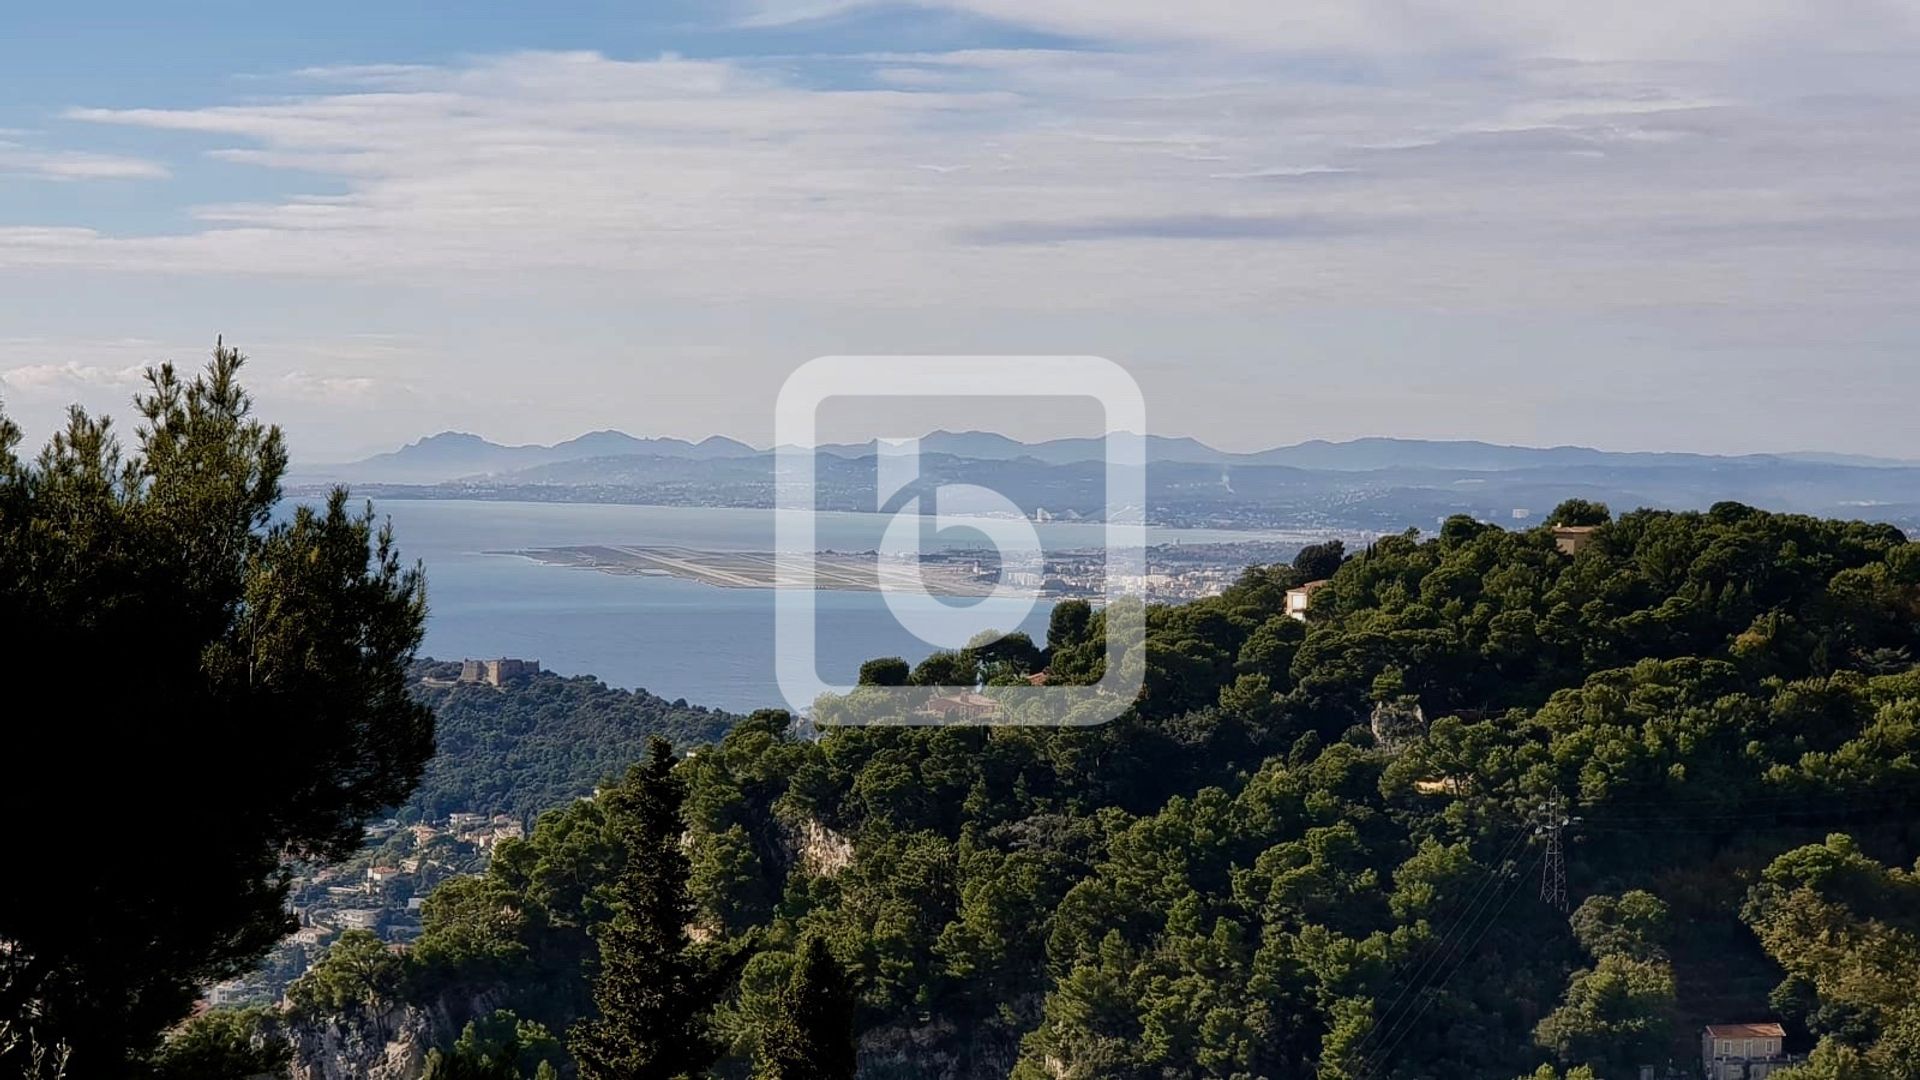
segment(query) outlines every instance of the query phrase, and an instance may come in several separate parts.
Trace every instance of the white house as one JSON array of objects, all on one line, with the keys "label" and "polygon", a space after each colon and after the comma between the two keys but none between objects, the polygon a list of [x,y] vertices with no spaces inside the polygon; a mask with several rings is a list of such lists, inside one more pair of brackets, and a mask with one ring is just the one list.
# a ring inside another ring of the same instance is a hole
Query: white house
[{"label": "white house", "polygon": [[1739,1023],[1710,1025],[1704,1029],[1702,1036],[1703,1070],[1708,1080],[1763,1080],[1791,1064],[1784,1051],[1785,1030],[1779,1023]]},{"label": "white house", "polygon": [[1329,583],[1326,579],[1307,583],[1297,588],[1288,590],[1285,597],[1285,610],[1287,615],[1299,621],[1306,621],[1312,597],[1318,590]]}]

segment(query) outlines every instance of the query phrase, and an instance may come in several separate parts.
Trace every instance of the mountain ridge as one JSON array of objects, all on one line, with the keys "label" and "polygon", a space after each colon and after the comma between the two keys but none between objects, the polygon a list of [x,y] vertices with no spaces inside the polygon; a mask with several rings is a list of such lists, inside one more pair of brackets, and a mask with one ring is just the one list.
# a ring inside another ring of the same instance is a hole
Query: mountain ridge
[{"label": "mountain ridge", "polygon": [[436,483],[507,472],[584,459],[650,454],[699,460],[753,456],[763,451],[724,436],[714,435],[696,442],[672,437],[640,437],[612,429],[600,429],[552,444],[499,444],[472,433],[450,430],[422,437],[397,449],[349,463],[310,466],[299,471],[306,475],[347,480],[404,483]]},{"label": "mountain ridge", "polygon": [[[1547,466],[1689,466],[1817,464],[1870,468],[1910,468],[1920,461],[1818,451],[1722,455],[1675,451],[1614,451],[1574,445],[1539,447],[1474,440],[1440,440],[1374,436],[1345,440],[1315,439],[1248,452],[1223,451],[1190,436],[1147,435],[1144,444],[1148,462],[1233,466],[1278,465],[1328,471],[1361,472],[1406,468],[1502,472]],[[673,437],[642,437],[604,428],[549,445],[495,443],[474,433],[450,430],[423,437],[396,450],[348,463],[308,467],[300,471],[312,477],[366,482],[439,483],[492,477],[575,461],[632,456],[708,460],[770,456],[773,452],[718,434],[696,442]],[[941,430],[920,437],[920,451],[983,461],[1010,461],[1025,458],[1054,465],[1103,460],[1105,440],[1089,436],[1025,442],[996,432]],[[820,444],[818,453],[840,458],[871,456],[875,443]]]}]

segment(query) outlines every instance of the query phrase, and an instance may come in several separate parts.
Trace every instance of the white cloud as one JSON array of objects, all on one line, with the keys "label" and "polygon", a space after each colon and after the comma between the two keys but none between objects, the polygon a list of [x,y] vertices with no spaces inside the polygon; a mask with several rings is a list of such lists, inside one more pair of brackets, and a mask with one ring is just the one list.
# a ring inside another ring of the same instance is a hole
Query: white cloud
[{"label": "white cloud", "polygon": [[70,362],[27,364],[0,371],[0,381],[9,389],[31,394],[54,394],[101,389],[133,388],[139,385],[143,377],[144,368],[139,365],[117,368]]},{"label": "white cloud", "polygon": [[[301,338],[258,333],[237,342],[251,359],[242,377],[262,418],[287,428],[297,460],[309,461],[371,451],[366,432],[352,429],[373,422],[397,440],[414,436],[432,401],[417,373],[443,358],[412,335],[357,333]],[[110,417],[124,440],[131,440],[135,418],[129,403],[146,387],[146,369],[170,361],[185,378],[199,374],[211,353],[212,340],[190,342],[132,337],[15,337],[0,338],[0,412],[26,428],[26,446],[37,447],[64,424],[65,409],[76,404],[96,415]]]},{"label": "white cloud", "polygon": [[165,179],[171,174],[165,166],[149,160],[116,155],[70,151],[47,151],[6,139],[0,139],[0,175],[16,175],[58,181],[105,180],[133,179],[138,180]]},{"label": "white cloud", "polygon": [[763,0],[750,6],[749,25],[774,25],[828,18],[861,9],[912,7],[964,12],[1023,27],[1099,41],[1200,44],[1242,52],[1335,53],[1401,57],[1454,53],[1524,58],[1550,57],[1583,60],[1724,60],[1770,50],[1801,52],[1812,48],[1878,51],[1920,33],[1920,10],[1906,0],[1628,0],[1606,5],[1576,0],[1430,0],[1414,6],[1393,0],[1187,0],[1178,4],[1149,0]]},{"label": "white cloud", "polygon": [[270,393],[274,396],[330,404],[349,404],[371,400],[386,394],[389,389],[379,379],[369,376],[324,376],[298,371],[281,374]]},{"label": "white cloud", "polygon": [[453,66],[324,69],[312,94],[194,109],[75,109],[72,119],[229,139],[215,155],[238,168],[297,171],[331,178],[341,191],[192,207],[194,230],[143,236],[0,220],[0,266],[257,273],[413,283],[481,279],[552,290],[571,275],[617,281],[648,298],[1106,309],[1148,301],[1169,309],[1390,303],[1499,308],[1759,304],[1814,289],[1838,305],[1911,301],[1913,226],[1853,227],[1913,198],[1920,165],[1920,80],[1887,55],[1829,67],[1810,62],[1756,83],[1737,65],[1695,62],[1500,61],[1348,71],[1183,48],[1124,51],[998,50],[840,58],[826,61],[618,60],[591,53],[515,53]]},{"label": "white cloud", "polygon": [[[546,441],[590,427],[753,434],[794,355],[831,350],[1103,351],[1134,363],[1171,430],[1200,430],[1246,447],[1312,434],[1418,433],[1661,445],[1698,413],[1701,440],[1735,448],[1900,439],[1919,288],[1920,45],[1909,2],[1436,3],[1074,0],[926,0],[922,5],[1059,33],[1084,47],[690,60],[526,51],[431,65],[344,65],[246,81],[201,108],[74,108],[57,149],[40,133],[0,133],[0,173],[160,176],[160,165],[90,153],[87,138],[129,128],[164,161],[194,151],[210,159],[158,193],[182,201],[143,218],[44,217],[0,206],[0,313],[17,332],[184,335],[184,342],[0,342],[0,396],[39,403],[44,427],[73,399],[123,410],[139,365],[171,355],[194,367],[221,327],[261,360],[248,374],[264,412],[324,446],[411,437],[436,424]],[[758,7],[755,22],[830,19],[865,3]],[[1817,398],[1872,384],[1875,401],[1819,413]],[[1272,401],[1266,410],[1218,410],[1223,395]],[[218,197],[191,186],[209,171],[233,180]],[[1741,411],[1699,406],[1737,385]],[[345,334],[342,323],[412,333],[398,338]]]},{"label": "white cloud", "polygon": [[[54,339],[31,337],[0,338],[0,384],[8,391],[43,399],[97,400],[104,391],[116,392],[109,400],[122,400],[145,384],[146,369],[169,361],[187,377],[199,371],[210,352],[208,344],[185,345],[135,337]],[[361,334],[338,338],[300,341],[267,338],[246,343],[243,352],[268,358],[250,363],[248,382],[263,400],[346,404],[406,391],[407,379],[367,373],[375,365],[403,364],[421,354],[418,346],[409,339],[385,335]]]}]

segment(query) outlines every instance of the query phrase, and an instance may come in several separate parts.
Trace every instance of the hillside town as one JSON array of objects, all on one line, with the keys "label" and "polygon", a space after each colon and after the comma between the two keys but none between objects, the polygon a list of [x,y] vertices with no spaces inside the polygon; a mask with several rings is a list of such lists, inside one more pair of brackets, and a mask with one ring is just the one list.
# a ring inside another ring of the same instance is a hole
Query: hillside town
[{"label": "hillside town", "polygon": [[405,952],[422,932],[420,913],[425,897],[439,883],[453,876],[483,872],[500,842],[525,837],[527,824],[510,815],[457,812],[437,821],[405,825],[392,817],[366,827],[364,848],[352,859],[326,867],[296,867],[289,894],[289,910],[299,928],[273,952],[254,974],[210,986],[203,1000],[208,1007],[279,1003],[290,985],[346,930],[360,930],[376,934],[395,952]]}]

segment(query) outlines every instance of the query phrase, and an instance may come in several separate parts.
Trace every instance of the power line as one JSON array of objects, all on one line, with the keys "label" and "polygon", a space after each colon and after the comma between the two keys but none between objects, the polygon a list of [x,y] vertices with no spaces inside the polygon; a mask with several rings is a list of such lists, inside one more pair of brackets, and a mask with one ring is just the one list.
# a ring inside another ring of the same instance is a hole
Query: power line
[{"label": "power line", "polygon": [[[1713,795],[1681,795],[1661,790],[1655,792],[1662,803],[1731,803],[1738,804],[1773,801],[1805,801],[1825,799],[1848,800],[1865,798],[1878,799],[1912,799],[1912,793],[1894,790],[1841,793],[1829,791],[1767,792],[1729,796],[1723,794]],[[1668,783],[1647,781],[1616,784],[1610,788],[1610,792],[1631,789],[1665,789]],[[1578,801],[1579,806],[1598,807],[1608,805],[1604,800],[1585,796]]]},{"label": "power line", "polygon": [[[1419,975],[1407,983],[1374,1029],[1355,1047],[1355,1055],[1362,1065],[1361,1077],[1372,1076],[1417,1024],[1433,1002],[1430,994],[1410,1019],[1405,1014],[1389,1022],[1395,1009],[1410,991],[1418,995],[1443,988],[1465,966],[1494,923],[1498,922],[1519,892],[1523,880],[1516,874],[1493,918],[1482,924],[1465,952],[1458,952],[1458,940],[1446,941],[1427,958],[1429,962],[1437,960],[1444,975],[1422,987]],[[1547,853],[1543,861],[1542,900],[1563,913],[1568,909],[1563,830],[1577,820],[1552,803],[1540,807],[1540,820],[1531,831],[1533,835],[1546,837]],[[1463,922],[1451,929],[1458,930],[1463,924],[1469,931],[1500,892],[1486,893],[1487,886],[1508,874],[1508,862],[1529,831],[1524,824],[1516,830],[1515,840],[1503,854],[1498,874],[1488,876]],[[1362,1050],[1376,1034],[1393,1039],[1379,1055],[1370,1059]]]},{"label": "power line", "polygon": [[1401,983],[1401,989],[1375,1024],[1354,1048],[1355,1057],[1364,1059],[1364,1048],[1385,1031],[1388,1021],[1406,998],[1429,974],[1428,969],[1443,956],[1443,947],[1465,926],[1478,917],[1477,911],[1491,886],[1501,878],[1507,876],[1509,862],[1528,834],[1527,826],[1522,825],[1515,827],[1513,839],[1496,860],[1490,863],[1471,899],[1462,907],[1457,909],[1458,915],[1436,939],[1434,949],[1425,953],[1412,972],[1402,981],[1399,976],[1406,973],[1406,963],[1394,975]]},{"label": "power line", "polygon": [[[1764,812],[1775,806],[1786,809],[1820,804],[1831,805],[1860,804],[1904,804],[1918,801],[1912,792],[1883,791],[1879,792],[1831,793],[1809,793],[1793,795],[1765,795],[1736,798],[1705,797],[1691,798],[1659,796],[1655,802],[1648,804],[1656,814],[1663,807],[1701,806],[1710,809],[1718,807],[1748,807]],[[1636,809],[1641,803],[1623,805],[1594,800],[1582,800],[1578,805],[1583,808],[1599,810],[1625,809],[1631,811]]]},{"label": "power line", "polygon": [[1771,797],[1786,800],[1779,805],[1759,805],[1763,799],[1722,801],[1706,804],[1699,810],[1678,809],[1673,806],[1681,800],[1662,800],[1662,805],[1643,808],[1629,806],[1617,808],[1590,802],[1580,804],[1590,811],[1582,827],[1601,830],[1636,830],[1655,827],[1684,832],[1688,826],[1717,831],[1743,821],[1795,824],[1795,819],[1837,820],[1869,813],[1882,813],[1911,807],[1916,801],[1911,794],[1888,792],[1875,794]]},{"label": "power line", "polygon": [[1653,814],[1591,817],[1582,821],[1583,828],[1590,830],[1642,831],[1652,828],[1680,831],[1691,825],[1719,832],[1743,822],[1765,822],[1783,825],[1816,825],[1825,821],[1839,821],[1884,809],[1879,807],[1861,806],[1846,810],[1831,808],[1810,808],[1802,810],[1774,810],[1757,812],[1680,815],[1661,815]]},{"label": "power line", "polygon": [[[1431,990],[1442,991],[1466,964],[1494,924],[1499,922],[1514,899],[1522,890],[1523,880],[1516,875],[1503,901],[1491,920],[1484,924],[1460,959]],[[1358,1080],[1367,1080],[1379,1071],[1404,1039],[1416,1029],[1419,1022],[1430,1008],[1438,994],[1430,993],[1408,1021],[1399,1027],[1398,1034],[1360,1075]]]},{"label": "power line", "polygon": [[[1729,800],[1710,796],[1662,799],[1663,804],[1748,807],[1739,811],[1665,813],[1637,811],[1606,815],[1607,804],[1584,800],[1575,805],[1601,811],[1604,817],[1572,818],[1562,806],[1543,805],[1541,821],[1530,831],[1544,840],[1540,899],[1564,914],[1569,907],[1564,834],[1569,826],[1615,832],[1687,831],[1686,825],[1724,830],[1726,823],[1748,820],[1837,817],[1852,813],[1911,805],[1915,798],[1900,791],[1848,796],[1776,793]],[[1441,992],[1470,960],[1495,923],[1499,922],[1520,892],[1524,881],[1507,864],[1529,830],[1522,824],[1497,865],[1491,866],[1463,913],[1439,938],[1374,1026],[1353,1049],[1358,1080],[1369,1080],[1385,1068],[1393,1052],[1416,1028]],[[1463,928],[1473,936],[1464,953],[1458,950],[1459,933]],[[1488,892],[1489,887],[1509,876],[1512,880],[1505,890]],[[1479,922],[1495,899],[1501,900],[1491,919]],[[1375,1053],[1366,1049],[1380,1039],[1389,1040]],[[1769,808],[1755,805],[1770,802],[1787,804]],[[1414,1010],[1409,994],[1421,1003]],[[1400,1011],[1403,1000],[1412,1013]]]}]

